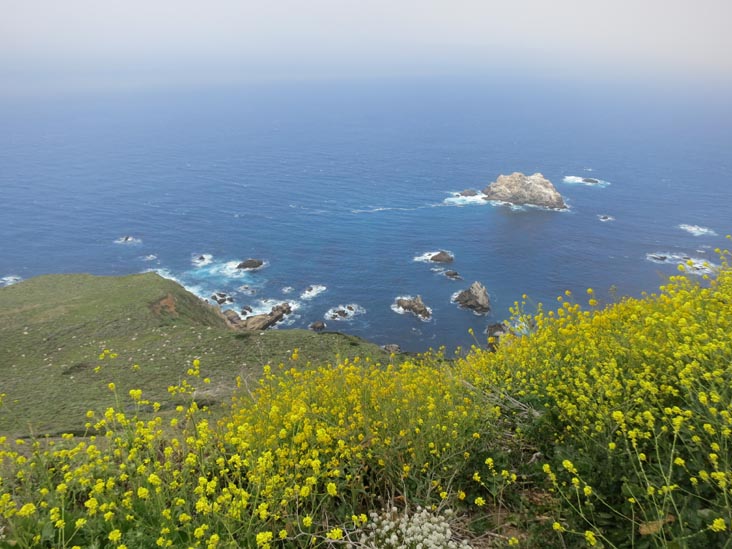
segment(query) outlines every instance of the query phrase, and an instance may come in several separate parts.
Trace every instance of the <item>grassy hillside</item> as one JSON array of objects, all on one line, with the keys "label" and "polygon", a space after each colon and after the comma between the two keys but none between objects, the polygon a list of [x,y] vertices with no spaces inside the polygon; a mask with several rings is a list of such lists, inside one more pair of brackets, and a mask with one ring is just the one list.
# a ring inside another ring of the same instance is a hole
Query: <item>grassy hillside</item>
[{"label": "grassy hillside", "polygon": [[[40,276],[0,290],[0,392],[5,394],[5,406],[0,407],[0,432],[17,436],[82,430],[85,410],[108,406],[114,401],[106,387],[112,381],[123,391],[141,387],[153,399],[168,407],[172,403],[166,387],[178,383],[195,358],[203,358],[211,383],[196,397],[210,404],[229,400],[237,376],[254,380],[266,363],[276,364],[287,359],[296,347],[304,359],[325,363],[335,361],[337,356],[387,356],[378,347],[356,338],[332,333],[317,334],[300,330],[271,330],[266,332],[238,333],[228,329],[217,309],[203,302],[176,283],[151,273],[121,277],[103,277],[81,274]],[[119,355],[110,366],[102,365],[99,356],[107,348]]]}]

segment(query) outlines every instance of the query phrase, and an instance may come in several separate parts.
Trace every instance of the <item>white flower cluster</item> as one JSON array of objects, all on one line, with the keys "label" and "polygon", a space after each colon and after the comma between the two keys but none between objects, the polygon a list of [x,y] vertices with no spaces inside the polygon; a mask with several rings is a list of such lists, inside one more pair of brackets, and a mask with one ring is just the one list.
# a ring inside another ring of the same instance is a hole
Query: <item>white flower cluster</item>
[{"label": "white flower cluster", "polygon": [[473,549],[466,541],[455,541],[449,520],[453,515],[452,511],[448,510],[441,514],[434,514],[425,509],[418,508],[416,513],[411,514],[405,513],[399,514],[395,507],[390,510],[379,515],[375,513],[370,514],[371,521],[366,525],[364,533],[360,540],[359,546],[372,549]]}]

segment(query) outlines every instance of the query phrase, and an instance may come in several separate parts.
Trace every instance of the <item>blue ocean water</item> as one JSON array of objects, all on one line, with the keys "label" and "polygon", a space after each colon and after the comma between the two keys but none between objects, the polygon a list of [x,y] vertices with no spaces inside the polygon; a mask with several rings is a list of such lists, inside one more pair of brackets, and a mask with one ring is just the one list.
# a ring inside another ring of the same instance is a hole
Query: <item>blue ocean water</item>
[{"label": "blue ocean water", "polygon": [[[345,321],[326,320],[328,328],[369,338],[378,343],[396,343],[411,351],[471,344],[470,327],[482,341],[485,325],[508,317],[508,308],[525,293],[533,303],[555,304],[555,297],[569,288],[582,301],[589,286],[606,299],[655,290],[684,258],[716,262],[714,248],[726,246],[724,235],[732,231],[732,116],[726,100],[683,94],[629,93],[571,85],[465,79],[273,83],[224,90],[131,93],[4,100],[0,108],[0,285],[45,273],[76,272],[115,275],[153,270],[174,278],[204,298],[216,290],[231,294],[234,309],[268,310],[275,302],[290,301],[296,309],[282,326],[305,327],[338,306],[353,304],[357,313]],[[550,179],[571,206],[568,212],[513,208],[455,200],[453,194],[467,188],[482,189],[501,173],[540,172]],[[457,308],[450,297],[476,280],[486,284],[494,310],[485,318]],[[434,313],[429,323],[391,309],[397,296],[420,294]],[[451,281],[418,256],[442,249],[451,251],[463,281]],[[266,259],[264,268],[244,273],[231,267],[249,257]],[[595,178],[603,184],[583,185],[581,178]]]}]

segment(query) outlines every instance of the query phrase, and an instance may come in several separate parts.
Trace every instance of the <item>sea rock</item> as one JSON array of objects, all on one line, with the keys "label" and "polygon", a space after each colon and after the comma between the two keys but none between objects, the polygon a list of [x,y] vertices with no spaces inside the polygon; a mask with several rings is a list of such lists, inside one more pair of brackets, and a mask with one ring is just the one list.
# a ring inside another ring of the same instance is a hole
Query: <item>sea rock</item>
[{"label": "sea rock", "polygon": [[455,296],[454,300],[460,307],[472,310],[476,313],[483,315],[489,313],[491,308],[489,296],[487,291],[484,285],[476,281],[467,289],[460,292]]},{"label": "sea rock", "polygon": [[283,303],[273,307],[270,313],[255,315],[242,320],[239,326],[245,330],[254,330],[259,331],[267,329],[283,319],[288,314],[292,312],[291,306],[287,303]]},{"label": "sea rock", "polygon": [[434,262],[445,263],[451,263],[455,258],[449,253],[443,250],[435,254],[430,257],[430,261]]},{"label": "sea rock", "polygon": [[322,331],[327,327],[326,323],[320,320],[318,320],[313,322],[309,325],[309,329],[310,329],[317,332]]},{"label": "sea rock", "polygon": [[448,278],[452,280],[462,280],[462,278],[457,271],[452,270],[448,270],[444,272],[444,275]]},{"label": "sea rock", "polygon": [[387,352],[391,354],[396,354],[401,353],[401,349],[399,345],[397,344],[387,344],[382,347],[386,352]]},{"label": "sea rock", "polygon": [[518,172],[508,175],[501,175],[492,183],[483,190],[486,200],[495,200],[510,203],[516,205],[531,205],[555,209],[566,209],[566,205],[562,197],[550,181],[545,178],[542,174],[538,173],[528,176]]},{"label": "sea rock", "polygon": [[212,294],[210,299],[220,305],[228,303],[233,303],[233,298],[225,293],[221,292],[216,292]]},{"label": "sea rock", "polygon": [[584,178],[581,180],[585,183],[592,184],[597,184],[601,182],[597,179],[593,178]]},{"label": "sea rock", "polygon": [[246,316],[252,314],[253,310],[251,306],[243,306],[240,313],[242,316]]},{"label": "sea rock", "polygon": [[415,298],[398,298],[396,302],[397,306],[403,310],[408,311],[425,320],[431,319],[431,312],[424,303],[420,295]]},{"label": "sea rock", "polygon": [[508,325],[505,323],[496,323],[488,325],[485,332],[489,339],[493,337],[493,340],[488,342],[488,350],[493,352],[497,348],[500,341],[500,338],[508,334],[510,330]]},{"label": "sea rock", "polygon": [[478,195],[480,193],[476,190],[472,189],[467,189],[465,190],[460,192],[459,195],[463,197],[473,197]]},{"label": "sea rock", "polygon": [[330,316],[330,318],[336,320],[339,318],[344,319],[342,318],[346,318],[349,316],[349,312],[342,308],[338,308],[334,310],[333,310]]},{"label": "sea rock", "polygon": [[241,262],[237,265],[237,269],[256,269],[262,266],[264,262],[260,259],[249,258]]}]

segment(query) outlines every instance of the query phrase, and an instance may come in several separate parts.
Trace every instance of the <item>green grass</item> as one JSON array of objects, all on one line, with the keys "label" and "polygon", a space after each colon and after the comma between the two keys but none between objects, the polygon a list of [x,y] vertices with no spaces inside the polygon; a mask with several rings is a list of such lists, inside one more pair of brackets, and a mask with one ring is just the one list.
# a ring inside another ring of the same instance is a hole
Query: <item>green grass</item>
[{"label": "green grass", "polygon": [[[21,436],[83,432],[86,410],[114,405],[114,397],[106,387],[111,381],[125,394],[132,388],[142,389],[145,398],[160,402],[164,410],[175,403],[165,389],[181,380],[194,358],[201,358],[205,374],[212,382],[196,397],[203,403],[214,406],[228,403],[238,375],[246,382],[258,378],[264,365],[285,362],[296,347],[300,350],[301,364],[310,361],[321,364],[337,361],[336,357],[371,357],[378,360],[389,356],[377,346],[355,337],[334,333],[317,334],[303,330],[276,330],[242,333],[229,329],[217,309],[203,302],[176,283],[151,273],[119,277],[103,277],[88,275],[45,275],[0,289],[0,392],[6,395],[0,410],[0,435]],[[117,359],[100,361],[98,356],[106,348],[118,354]]]}]

